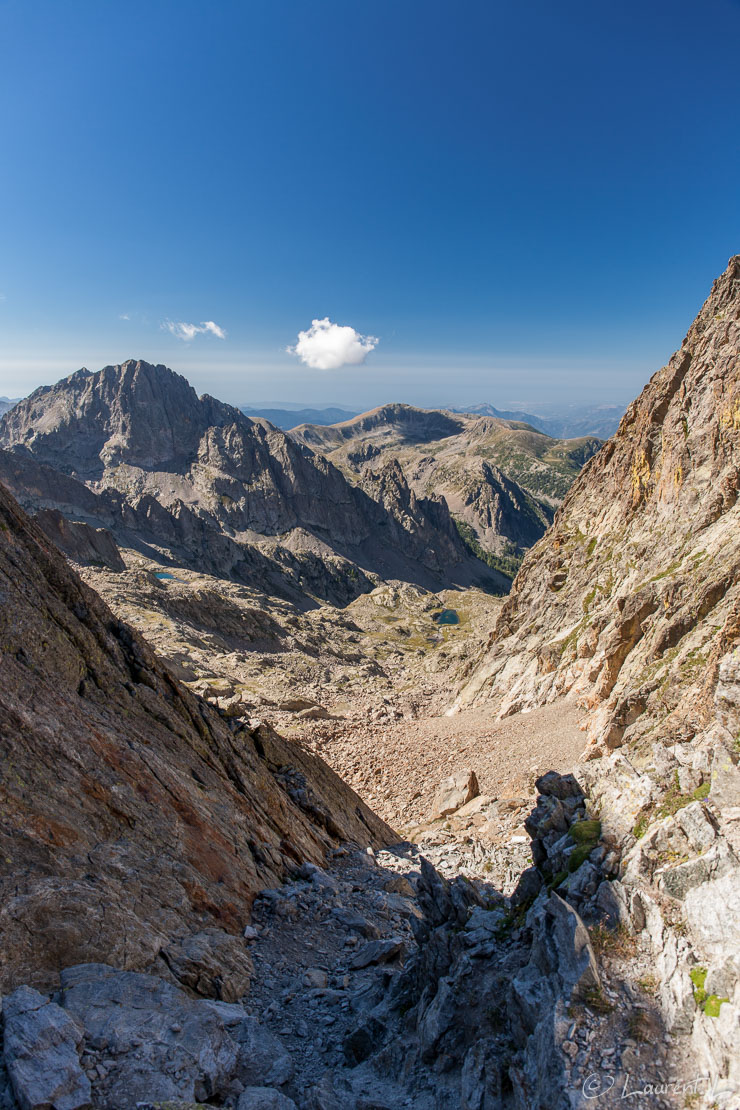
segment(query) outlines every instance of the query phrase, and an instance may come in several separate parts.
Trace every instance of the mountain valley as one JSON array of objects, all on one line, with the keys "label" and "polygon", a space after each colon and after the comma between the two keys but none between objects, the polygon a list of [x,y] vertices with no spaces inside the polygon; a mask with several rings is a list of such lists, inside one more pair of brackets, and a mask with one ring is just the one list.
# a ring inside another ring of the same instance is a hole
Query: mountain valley
[{"label": "mountain valley", "polygon": [[[652,378],[610,439],[556,440],[512,418],[390,405],[333,426],[301,425],[289,434],[194,390],[170,369],[138,361],[77,373],[20,401],[0,419],[0,983],[3,993],[0,1110],[398,1110],[574,1110],[630,1097],[632,1105],[734,1109],[740,1090],[740,611],[737,514],[740,465],[740,256],[731,259],[672,360]],[[502,567],[524,558],[511,588]]]}]

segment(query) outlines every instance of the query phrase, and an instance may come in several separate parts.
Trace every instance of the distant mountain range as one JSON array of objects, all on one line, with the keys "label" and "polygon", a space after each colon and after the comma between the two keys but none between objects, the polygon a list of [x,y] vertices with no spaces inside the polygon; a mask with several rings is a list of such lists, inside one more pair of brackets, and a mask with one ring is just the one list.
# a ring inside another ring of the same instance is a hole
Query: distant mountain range
[{"label": "distant mountain range", "polygon": [[594,436],[556,440],[524,421],[485,414],[420,409],[404,404],[389,404],[330,427],[310,423],[290,430],[289,435],[313,450],[321,452],[353,482],[361,481],[365,474],[392,459],[401,466],[405,479],[419,498],[442,494],[464,539],[477,554],[506,574],[513,575],[525,551],[540,538],[583,465],[600,449],[602,440]]},{"label": "distant mountain range", "polygon": [[[592,405],[542,406],[542,411],[535,413],[531,411],[499,409],[487,402],[465,406],[441,406],[444,411],[493,417],[527,424],[539,431],[558,439],[565,439],[589,436],[607,439],[616,431],[625,407]],[[239,406],[241,412],[252,418],[261,418],[284,430],[291,430],[303,424],[326,426],[349,421],[362,414],[336,406],[301,408],[287,403],[283,406]]]},{"label": "distant mountain range", "polygon": [[257,407],[244,405],[239,407],[240,411],[245,415],[251,418],[267,420],[275,426],[284,430],[288,430],[302,424],[329,425],[349,420],[358,415],[356,411],[347,410],[337,407],[318,408],[270,407]]},{"label": "distant mountain range", "polygon": [[468,406],[454,408],[450,411],[488,416],[527,423],[538,430],[557,438],[573,438],[585,436],[596,436],[601,439],[607,439],[616,431],[625,410],[625,406],[587,406],[575,405],[557,406],[553,405],[543,406],[544,412],[535,413],[518,410],[499,410],[487,402]]},{"label": "distant mountain range", "polygon": [[12,399],[4,396],[0,398],[0,416],[4,413],[10,409],[16,404],[18,399]]}]

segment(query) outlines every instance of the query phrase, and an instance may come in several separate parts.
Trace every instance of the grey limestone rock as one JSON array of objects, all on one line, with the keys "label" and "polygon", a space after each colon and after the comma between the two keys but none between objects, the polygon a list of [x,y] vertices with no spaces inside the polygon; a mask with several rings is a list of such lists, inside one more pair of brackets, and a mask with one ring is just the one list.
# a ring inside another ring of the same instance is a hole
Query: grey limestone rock
[{"label": "grey limestone rock", "polygon": [[517,1083],[524,1106],[559,1107],[565,1079],[564,1058],[560,1048],[568,1022],[565,1011],[571,1000],[585,997],[588,991],[600,989],[600,979],[588,932],[576,911],[553,891],[546,900],[541,894],[527,916],[532,925],[533,937],[529,962],[512,981],[508,1007],[510,1029],[522,1052],[522,1065]]},{"label": "grey limestone rock", "polygon": [[680,900],[685,898],[689,890],[719,879],[732,872],[740,889],[740,863],[724,841],[719,841],[703,854],[673,867],[667,868],[660,873],[659,887],[673,897]]},{"label": "grey limestone rock", "polygon": [[461,1110],[498,1110],[501,1104],[501,1057],[496,1044],[489,1039],[482,1038],[472,1045],[465,1056],[461,1074]]}]

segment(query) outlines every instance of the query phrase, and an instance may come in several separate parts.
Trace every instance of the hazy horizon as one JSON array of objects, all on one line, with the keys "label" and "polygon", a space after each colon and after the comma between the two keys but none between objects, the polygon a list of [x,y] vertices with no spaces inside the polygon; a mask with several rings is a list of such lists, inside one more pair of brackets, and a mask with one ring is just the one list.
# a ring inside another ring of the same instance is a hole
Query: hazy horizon
[{"label": "hazy horizon", "polygon": [[[598,407],[614,407],[625,408],[633,398],[629,396],[581,396],[575,399],[546,399],[541,393],[538,397],[505,393],[486,395],[462,391],[456,394],[450,386],[427,389],[422,381],[415,387],[405,378],[402,383],[397,382],[384,394],[381,387],[373,382],[373,392],[337,388],[334,393],[324,392],[308,395],[302,400],[280,401],[275,395],[263,397],[242,395],[239,385],[233,384],[230,389],[220,390],[209,374],[169,364],[169,369],[183,375],[200,395],[208,393],[232,405],[267,409],[320,409],[337,408],[358,413],[393,403],[403,403],[422,408],[454,408],[487,403],[498,409],[526,411],[543,415],[549,412]],[[44,380],[38,380],[28,391],[13,391],[12,387],[0,386],[0,399],[20,400],[40,387],[51,386],[84,368],[94,372],[114,363],[107,362],[97,366],[79,366]],[[157,363],[153,358],[144,361]]]}]

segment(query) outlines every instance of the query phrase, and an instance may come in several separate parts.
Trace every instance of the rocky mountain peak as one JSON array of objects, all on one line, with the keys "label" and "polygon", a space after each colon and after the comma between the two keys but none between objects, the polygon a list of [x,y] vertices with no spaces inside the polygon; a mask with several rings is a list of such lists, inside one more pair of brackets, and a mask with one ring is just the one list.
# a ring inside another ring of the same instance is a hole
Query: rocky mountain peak
[{"label": "rocky mountain peak", "polygon": [[105,469],[125,463],[150,470],[178,468],[192,459],[206,427],[247,420],[238,411],[207,396],[200,399],[185,378],[165,366],[132,359],[120,364],[107,366],[98,372],[80,370],[50,387],[43,387],[15,406],[0,423],[0,438],[6,447],[29,450],[47,464],[85,478],[99,478]]}]

